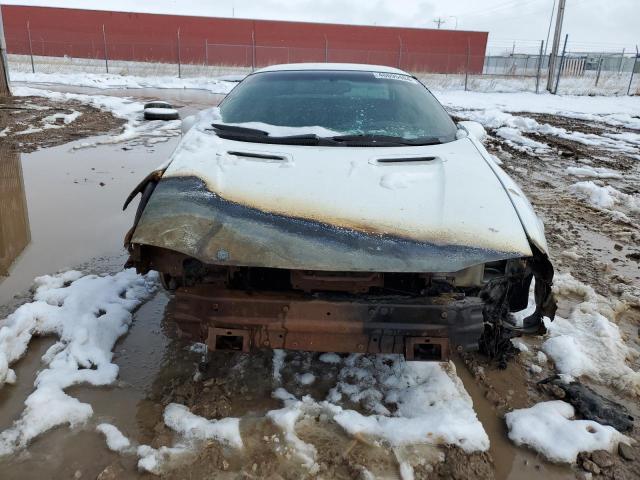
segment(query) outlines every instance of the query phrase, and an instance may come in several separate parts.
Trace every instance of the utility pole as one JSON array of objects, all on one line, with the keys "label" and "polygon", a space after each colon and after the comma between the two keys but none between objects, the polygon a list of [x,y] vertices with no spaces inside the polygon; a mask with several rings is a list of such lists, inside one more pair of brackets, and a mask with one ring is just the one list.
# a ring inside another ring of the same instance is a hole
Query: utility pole
[{"label": "utility pole", "polygon": [[558,10],[557,15],[554,35],[552,49],[550,56],[549,62],[547,86],[547,90],[551,92],[553,91],[554,74],[556,66],[558,55],[559,46],[561,38],[563,19],[565,8],[566,0],[559,0]]},{"label": "utility pole", "polygon": [[10,96],[11,94],[9,86],[8,69],[8,63],[6,53],[6,48],[3,25],[2,16],[2,8],[0,5],[0,97]]},{"label": "utility pole", "polygon": [[436,18],[438,19],[434,19],[433,23],[435,23],[437,24],[437,28],[439,29],[441,28],[441,24],[446,23],[446,20],[444,20],[440,17]]}]

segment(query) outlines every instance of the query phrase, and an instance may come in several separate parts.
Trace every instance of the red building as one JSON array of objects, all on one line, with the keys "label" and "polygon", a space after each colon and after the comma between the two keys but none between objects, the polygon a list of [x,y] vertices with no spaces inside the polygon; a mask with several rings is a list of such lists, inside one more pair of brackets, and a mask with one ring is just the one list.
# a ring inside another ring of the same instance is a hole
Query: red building
[{"label": "red building", "polygon": [[482,73],[488,32],[292,22],[166,15],[23,6],[2,6],[8,53],[50,56],[68,56],[76,58],[105,58],[105,49],[109,59],[176,63],[179,59],[183,63],[218,65],[261,66],[277,63],[316,61],[370,63],[395,66],[412,71],[447,73],[460,73],[468,69],[470,73]]}]

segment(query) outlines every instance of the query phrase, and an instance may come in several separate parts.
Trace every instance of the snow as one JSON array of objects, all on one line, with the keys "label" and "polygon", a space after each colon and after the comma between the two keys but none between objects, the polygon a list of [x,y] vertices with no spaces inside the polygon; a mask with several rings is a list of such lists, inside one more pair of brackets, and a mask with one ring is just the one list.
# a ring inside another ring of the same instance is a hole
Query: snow
[{"label": "snow", "polygon": [[[491,111],[506,114],[510,112],[526,112],[555,114],[583,120],[596,121],[601,121],[613,126],[622,126],[633,129],[640,129],[640,119],[637,114],[640,109],[640,97],[616,96],[592,96],[554,95],[547,93],[536,94],[529,92],[501,93],[489,93],[453,90],[433,90],[434,94],[443,105],[456,109]],[[476,120],[484,124],[481,120],[474,118],[468,118],[472,120]]]},{"label": "snow", "polygon": [[534,364],[530,364],[528,368],[534,374],[538,374],[542,372],[542,368],[538,365]]},{"label": "snow", "polygon": [[618,172],[605,168],[601,167],[597,168],[586,166],[581,167],[567,167],[566,171],[568,174],[580,177],[585,177],[607,179],[619,179],[623,176]]},{"label": "snow", "polygon": [[607,185],[603,186],[597,184],[592,181],[583,181],[572,185],[568,188],[573,194],[584,199],[592,206],[600,209],[611,210],[611,209],[618,210],[616,207],[620,207],[634,211],[640,211],[640,196],[636,195],[629,195],[621,192],[613,187]]},{"label": "snow", "polygon": [[545,319],[549,337],[542,345],[543,352],[550,357],[559,373],[575,377],[586,376],[596,381],[611,385],[632,395],[640,396],[640,372],[632,369],[627,360],[637,359],[640,353],[625,343],[621,331],[612,320],[627,307],[624,303],[598,295],[591,287],[580,282],[567,273],[557,274],[554,280],[554,293],[561,298],[579,298],[578,302],[571,310],[567,319],[557,315],[553,323]]},{"label": "snow", "polygon": [[273,377],[274,381],[279,382],[283,379],[281,373],[283,367],[286,356],[286,351],[279,349],[273,349]]},{"label": "snow", "polygon": [[315,382],[315,377],[312,373],[306,372],[308,373],[298,374],[296,375],[296,379],[299,384],[302,385],[307,386],[305,385],[310,385]]},{"label": "snow", "polygon": [[319,360],[322,362],[332,364],[338,364],[342,362],[341,358],[338,354],[334,353],[324,353],[320,355]]},{"label": "snow", "polygon": [[164,414],[164,422],[168,427],[184,436],[185,438],[201,440],[212,439],[235,448],[243,448],[243,443],[240,435],[239,422],[239,418],[225,418],[218,420],[209,420],[191,413],[187,407],[176,403],[171,403],[166,408]]},{"label": "snow", "polygon": [[139,470],[148,472],[157,475],[162,475],[165,471],[170,470],[172,465],[185,460],[193,454],[192,449],[187,446],[179,444],[173,447],[169,447],[163,446],[157,449],[147,445],[140,445],[137,449],[137,454],[139,457],[138,466]]},{"label": "snow", "polygon": [[548,358],[546,354],[542,351],[538,351],[536,357],[537,361],[541,364],[546,364],[548,360]]},{"label": "snow", "polygon": [[[296,424],[306,418],[320,417],[337,424],[347,433],[357,438],[367,437],[376,442],[383,442],[393,448],[416,443],[437,445],[442,444],[456,445],[467,452],[486,451],[489,447],[489,439],[473,409],[473,403],[456,374],[454,365],[425,362],[407,362],[397,355],[380,355],[373,357],[354,354],[346,358],[338,375],[338,382],[324,401],[316,401],[308,395],[298,399],[282,388],[276,390],[273,395],[285,403],[283,408],[268,412],[267,416],[284,434],[286,443],[295,451],[303,464],[312,472],[317,471],[315,447],[303,441],[296,435]],[[360,406],[364,411],[358,411],[340,406],[343,401]],[[405,469],[410,469],[412,465],[406,464]],[[384,404],[395,407],[390,409]]]},{"label": "snow", "polygon": [[593,421],[585,420],[571,420],[574,416],[574,408],[569,404],[560,400],[539,403],[529,408],[515,410],[506,414],[505,418],[509,431],[509,438],[517,444],[529,446],[552,461],[557,462],[575,463],[578,453],[599,450],[613,451],[620,441],[629,441],[626,437],[610,426],[605,426]]},{"label": "snow", "polygon": [[115,117],[126,120],[122,133],[111,136],[102,137],[90,142],[85,142],[74,148],[84,148],[104,144],[112,144],[135,141],[140,141],[151,144],[161,141],[165,141],[172,137],[180,135],[181,120],[165,121],[145,121],[143,117],[143,104],[139,102],[126,98],[97,95],[90,95],[56,92],[28,87],[13,87],[13,93],[17,96],[36,96],[48,98],[57,101],[64,101],[75,100],[102,110],[111,112]]},{"label": "snow", "polygon": [[[479,122],[486,127],[496,130],[496,135],[504,139],[508,145],[519,150],[530,153],[545,153],[550,150],[549,146],[530,138],[531,136],[542,135],[554,136],[591,146],[597,147],[616,152],[620,151],[631,154],[640,153],[640,135],[634,133],[597,135],[592,133],[573,132],[566,129],[539,122],[532,118],[520,115],[515,115],[491,105],[485,108],[481,107],[477,109],[478,104],[472,101],[478,97],[473,97],[469,103],[450,102],[449,106],[456,110],[456,114],[464,118]],[[529,112],[536,111],[535,105],[529,104],[529,97],[525,94],[501,95],[500,99],[514,101],[520,99],[522,103],[517,110]],[[590,121],[605,123],[611,123],[608,119],[608,115],[589,114]],[[640,124],[632,117],[628,115],[628,122],[616,121],[631,129],[634,125],[640,129]],[[570,116],[583,115],[557,109],[550,112],[538,112]],[[447,99],[448,92],[440,92]],[[490,96],[498,94],[477,94]],[[582,102],[578,102],[577,106],[582,106]]]},{"label": "snow", "polygon": [[611,187],[603,187],[596,184],[592,181],[585,181],[574,184],[570,186],[570,191],[575,194],[587,200],[588,203],[598,208],[611,209],[615,205],[616,200],[613,194],[616,190]]},{"label": "snow", "polygon": [[262,130],[267,132],[271,136],[288,136],[304,134],[313,134],[322,137],[330,137],[344,134],[341,132],[335,131],[319,126],[311,126],[297,127],[281,126],[260,122],[244,122],[242,123],[223,123],[226,125]]},{"label": "snow", "polygon": [[[43,118],[43,122],[54,124],[60,119],[62,120],[65,125],[67,125],[78,119],[83,113],[77,111],[73,111],[73,112],[69,114],[59,113],[48,116]],[[51,125],[51,127],[57,128],[57,125]]]},{"label": "snow", "polygon": [[175,114],[179,112],[175,109],[171,108],[161,108],[152,107],[150,108],[145,108],[144,111],[145,113],[154,114],[164,115]]},{"label": "snow", "polygon": [[126,333],[132,320],[132,311],[156,289],[156,274],[141,276],[131,269],[112,275],[103,276],[85,275],[75,271],[35,279],[36,289],[33,302],[24,304],[0,323],[0,382],[15,382],[15,373],[9,366],[24,355],[32,335],[56,334],[60,339],[42,357],[46,366],[37,376],[34,390],[25,401],[25,409],[11,427],[0,433],[0,455],[10,454],[24,447],[37,436],[57,426],[68,424],[72,427],[86,422],[93,414],[92,407],[66,394],[64,390],[73,385],[86,383],[97,386],[109,385],[117,379],[118,366],[112,362],[112,350],[117,339]]},{"label": "snow", "polygon": [[177,463],[183,462],[196,455],[208,440],[214,440],[226,446],[236,449],[244,448],[239,427],[240,420],[236,418],[225,418],[218,420],[209,420],[191,413],[186,406],[174,403],[166,406],[163,417],[165,424],[180,435],[172,447],[162,446],[156,449],[148,445],[140,445],[136,446],[113,425],[106,423],[99,424],[95,429],[104,435],[109,449],[122,454],[134,454],[138,456],[138,469],[160,476],[175,467]]},{"label": "snow", "polygon": [[528,346],[520,339],[518,338],[512,338],[511,341],[514,347],[520,351],[523,352],[528,352],[529,350]]},{"label": "snow", "polygon": [[113,425],[106,423],[97,424],[96,430],[104,435],[109,449],[115,452],[123,453],[129,451],[131,447],[131,443],[128,438],[124,436],[118,428]]},{"label": "snow", "polygon": [[531,149],[532,150],[548,150],[549,146],[543,143],[531,139],[522,135],[520,131],[517,129],[509,127],[501,127],[495,132],[498,136],[506,140],[508,144],[521,150]]},{"label": "snow", "polygon": [[97,74],[84,72],[72,73],[57,73],[27,72],[10,69],[10,78],[12,82],[18,82],[48,84],[57,84],[104,89],[131,89],[148,88],[171,89],[198,89],[217,94],[226,94],[237,84],[233,82],[202,77],[190,78],[179,78],[175,76],[153,76],[147,77],[101,73]]},{"label": "snow", "polygon": [[311,474],[316,474],[319,470],[319,466],[316,462],[317,450],[313,445],[306,443],[297,436],[295,429],[296,422],[304,415],[316,411],[322,410],[322,407],[310,397],[306,396],[300,401],[281,388],[274,392],[274,397],[280,399],[285,403],[285,407],[281,409],[269,411],[266,416],[284,433],[286,443],[292,447],[304,466],[308,469]]}]

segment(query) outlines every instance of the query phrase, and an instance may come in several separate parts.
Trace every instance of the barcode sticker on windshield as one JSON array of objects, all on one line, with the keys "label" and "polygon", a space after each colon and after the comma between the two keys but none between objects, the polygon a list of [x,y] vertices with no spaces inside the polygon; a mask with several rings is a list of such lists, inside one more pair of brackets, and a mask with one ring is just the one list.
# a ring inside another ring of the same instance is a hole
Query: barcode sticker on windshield
[{"label": "barcode sticker on windshield", "polygon": [[418,83],[415,79],[407,75],[398,74],[392,73],[377,72],[373,72],[374,78],[387,79],[398,80],[407,82],[412,83]]}]

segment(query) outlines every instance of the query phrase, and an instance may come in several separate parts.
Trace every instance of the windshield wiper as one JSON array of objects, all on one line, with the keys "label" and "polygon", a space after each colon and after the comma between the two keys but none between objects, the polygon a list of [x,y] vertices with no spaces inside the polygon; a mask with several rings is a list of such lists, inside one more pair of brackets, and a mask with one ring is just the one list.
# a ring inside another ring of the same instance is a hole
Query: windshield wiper
[{"label": "windshield wiper", "polygon": [[257,129],[232,125],[212,123],[213,130],[217,136],[224,139],[254,143],[298,145],[315,146],[338,146],[361,147],[379,146],[380,147],[433,145],[443,143],[440,139],[433,137],[423,137],[412,139],[394,136],[357,134],[353,135],[340,135],[332,137],[320,137],[313,133],[285,136],[271,136],[268,132]]},{"label": "windshield wiper", "polygon": [[267,132],[262,130],[251,128],[232,125],[221,124],[217,123],[213,123],[212,126],[216,133],[220,132],[239,133],[249,134],[256,135],[267,136],[270,134]]},{"label": "windshield wiper", "polygon": [[264,135],[256,133],[238,131],[238,132],[219,130],[215,129],[215,132],[218,137],[229,140],[239,141],[252,143],[271,144],[293,145],[312,146],[333,146],[340,145],[338,143],[328,138],[323,138],[313,134],[306,134],[287,136],[274,136]]},{"label": "windshield wiper", "polygon": [[356,134],[357,135],[345,135],[330,137],[333,140],[347,146],[415,146],[434,145],[443,143],[438,137],[422,137],[411,139],[396,136]]}]

